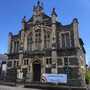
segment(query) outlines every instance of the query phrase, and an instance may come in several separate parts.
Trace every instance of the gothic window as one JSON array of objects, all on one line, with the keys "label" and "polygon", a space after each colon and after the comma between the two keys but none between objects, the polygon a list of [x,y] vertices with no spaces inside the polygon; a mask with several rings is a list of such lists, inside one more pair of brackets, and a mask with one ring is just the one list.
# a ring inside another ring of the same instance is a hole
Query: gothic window
[{"label": "gothic window", "polygon": [[41,47],[41,30],[39,29],[35,31],[35,44],[37,49],[40,49]]},{"label": "gothic window", "polygon": [[67,66],[68,66],[68,58],[65,57],[64,60],[64,65]]},{"label": "gothic window", "polygon": [[15,67],[19,65],[19,61],[14,61],[14,65]]},{"label": "gothic window", "polygon": [[64,32],[66,33],[61,33],[61,38],[62,48],[70,48],[70,33],[68,32]]},{"label": "gothic window", "polygon": [[14,52],[17,53],[19,49],[19,41],[16,40],[12,42],[14,42]]},{"label": "gothic window", "polygon": [[44,40],[45,44],[44,47],[46,48],[50,48],[50,32],[48,31],[44,31]]},{"label": "gothic window", "polygon": [[24,60],[24,65],[28,65],[28,59],[26,60]]},{"label": "gothic window", "polygon": [[27,39],[27,46],[29,51],[33,50],[32,49],[32,35],[29,35]]},{"label": "gothic window", "polygon": [[47,74],[51,73],[51,68],[46,68],[46,73],[49,73]]},{"label": "gothic window", "polygon": [[78,59],[75,57],[70,57],[69,60],[69,65],[78,65],[79,63],[78,64]]},{"label": "gothic window", "polygon": [[46,60],[46,64],[52,64],[52,59],[51,58],[47,58]]},{"label": "gothic window", "polygon": [[57,65],[63,65],[63,62],[61,58],[58,58],[57,61]]}]

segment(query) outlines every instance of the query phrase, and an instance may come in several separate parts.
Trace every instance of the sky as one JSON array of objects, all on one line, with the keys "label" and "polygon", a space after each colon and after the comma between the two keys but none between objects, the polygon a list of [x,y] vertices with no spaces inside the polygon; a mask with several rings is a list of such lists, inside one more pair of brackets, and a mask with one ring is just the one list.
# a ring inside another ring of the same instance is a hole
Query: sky
[{"label": "sky", "polygon": [[[58,17],[57,19],[63,24],[66,25],[66,24],[70,24],[72,22],[73,18],[78,18],[79,24],[79,34],[82,39],[83,39],[85,50],[86,48],[86,60],[89,65],[90,63],[90,0],[39,0],[44,3],[44,11],[47,15],[51,15],[51,12],[53,7],[57,9],[56,10]],[[26,16],[27,20],[31,17],[33,12],[32,11],[33,5],[37,3],[37,0],[0,0],[0,52],[1,54],[6,53],[7,53],[8,47],[8,33],[11,32],[14,34],[17,34],[21,28],[22,27],[22,23],[21,23],[23,16]]]}]

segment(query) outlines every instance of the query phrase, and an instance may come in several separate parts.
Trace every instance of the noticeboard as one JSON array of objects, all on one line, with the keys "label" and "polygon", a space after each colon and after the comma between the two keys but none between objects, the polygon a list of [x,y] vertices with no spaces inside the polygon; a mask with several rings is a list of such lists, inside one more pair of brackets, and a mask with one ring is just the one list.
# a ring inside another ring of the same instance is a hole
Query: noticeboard
[{"label": "noticeboard", "polygon": [[55,83],[65,83],[63,84],[67,83],[67,74],[43,74],[42,76],[42,80],[46,82]]}]

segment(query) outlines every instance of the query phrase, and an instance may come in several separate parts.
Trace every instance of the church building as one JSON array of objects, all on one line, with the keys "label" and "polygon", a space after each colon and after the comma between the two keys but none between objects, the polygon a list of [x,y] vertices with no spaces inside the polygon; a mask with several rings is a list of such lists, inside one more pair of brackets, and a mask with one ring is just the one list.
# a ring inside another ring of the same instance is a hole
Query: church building
[{"label": "church building", "polygon": [[78,26],[79,24],[78,19],[74,18],[70,24],[68,25],[64,25],[60,22],[57,19],[58,16],[55,10],[55,8],[53,8],[50,16],[49,16],[44,12],[43,5],[39,0],[36,5],[33,6],[33,13],[32,17],[28,20],[27,21],[25,16],[22,20],[22,26],[20,31],[16,35],[11,32],[9,33],[8,38],[8,60],[7,62],[8,70],[14,68],[16,68],[18,73],[20,71],[24,73],[24,76],[26,76],[26,74],[30,74],[31,81],[41,81],[41,75],[46,73],[49,74],[55,73],[53,74],[67,74],[68,78],[71,82],[77,81],[79,82],[83,82],[81,83],[82,85],[85,81],[85,69],[86,64],[85,53],[84,44],[82,40],[79,35],[79,31]]}]

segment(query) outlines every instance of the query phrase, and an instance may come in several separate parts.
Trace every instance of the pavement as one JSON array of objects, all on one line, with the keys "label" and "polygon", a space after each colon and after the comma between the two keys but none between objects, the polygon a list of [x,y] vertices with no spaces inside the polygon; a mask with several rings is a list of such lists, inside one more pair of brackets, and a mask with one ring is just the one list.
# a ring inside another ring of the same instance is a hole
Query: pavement
[{"label": "pavement", "polygon": [[[24,85],[11,86],[0,85],[0,90],[42,90],[40,89],[28,88],[24,88]],[[86,90],[90,90],[90,85],[86,86],[89,88]]]},{"label": "pavement", "polygon": [[86,90],[90,90],[90,85],[87,85],[87,87],[88,89]]},{"label": "pavement", "polygon": [[25,86],[21,85],[14,87],[8,86],[0,85],[0,90],[41,90],[39,89],[26,88],[22,88]]}]

